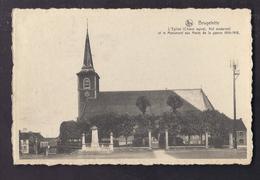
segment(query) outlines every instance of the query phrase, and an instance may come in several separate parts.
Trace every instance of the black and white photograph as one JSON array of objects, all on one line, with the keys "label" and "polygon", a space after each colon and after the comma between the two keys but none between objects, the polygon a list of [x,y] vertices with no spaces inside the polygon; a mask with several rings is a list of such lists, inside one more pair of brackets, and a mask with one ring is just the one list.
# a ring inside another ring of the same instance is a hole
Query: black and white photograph
[{"label": "black and white photograph", "polygon": [[163,164],[167,165],[184,164],[250,164],[253,149],[251,125],[252,121],[251,101],[252,97],[252,62],[251,11],[247,9],[174,9],[54,9],[14,9],[12,13],[13,23],[12,41],[13,60],[12,101],[13,105],[12,112],[13,119],[12,138],[14,164],[44,164],[48,165],[65,164],[77,165],[100,164],[119,164],[144,165]]}]

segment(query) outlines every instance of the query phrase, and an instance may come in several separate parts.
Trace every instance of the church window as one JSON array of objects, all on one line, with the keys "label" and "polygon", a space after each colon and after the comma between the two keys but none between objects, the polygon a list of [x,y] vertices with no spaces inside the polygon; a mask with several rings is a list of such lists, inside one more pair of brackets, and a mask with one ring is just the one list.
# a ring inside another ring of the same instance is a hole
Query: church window
[{"label": "church window", "polygon": [[83,89],[90,89],[90,79],[88,78],[84,78],[83,83]]}]

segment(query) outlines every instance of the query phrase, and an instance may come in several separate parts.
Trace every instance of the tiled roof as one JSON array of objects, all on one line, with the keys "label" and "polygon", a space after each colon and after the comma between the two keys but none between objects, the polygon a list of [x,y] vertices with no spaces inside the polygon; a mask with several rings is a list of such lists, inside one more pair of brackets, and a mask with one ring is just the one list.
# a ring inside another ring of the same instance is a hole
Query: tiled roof
[{"label": "tiled roof", "polygon": [[36,139],[40,140],[44,138],[40,133],[34,132],[20,132],[19,134],[19,138],[22,139],[27,139],[34,138],[32,139],[38,138]]},{"label": "tiled roof", "polygon": [[44,141],[47,141],[50,147],[51,146],[57,146],[58,138],[44,138]]},{"label": "tiled roof", "polygon": [[147,113],[150,114],[159,115],[172,109],[166,104],[167,100],[170,95],[176,95],[180,97],[184,104],[177,110],[181,112],[197,110],[201,111],[214,109],[210,102],[204,93],[202,89],[177,89],[175,90],[158,90],[136,91],[127,91],[99,92],[97,99],[92,99],[88,101],[85,111],[85,118],[87,118],[100,114],[108,113],[112,112],[120,114],[128,113],[130,115],[137,115],[141,113],[136,105],[136,101],[138,97],[142,96],[146,96],[151,103],[151,107],[147,107]]},{"label": "tiled roof", "polygon": [[[243,119],[238,119],[235,121],[235,125],[236,131],[246,131],[247,130],[242,120]],[[234,124],[234,120],[230,119],[231,120],[226,120],[225,122],[225,126],[229,128],[229,129],[233,129],[233,124],[234,126],[233,122]]]},{"label": "tiled roof", "polygon": [[201,111],[210,110],[214,109],[207,97],[202,90],[203,89],[179,89],[177,90],[173,90],[175,93],[188,102]]}]

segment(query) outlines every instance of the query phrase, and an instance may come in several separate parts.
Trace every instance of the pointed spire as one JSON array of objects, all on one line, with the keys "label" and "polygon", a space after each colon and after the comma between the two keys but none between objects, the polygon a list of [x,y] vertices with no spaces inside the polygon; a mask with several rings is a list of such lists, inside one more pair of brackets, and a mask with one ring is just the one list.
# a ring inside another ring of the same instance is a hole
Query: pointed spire
[{"label": "pointed spire", "polygon": [[87,20],[87,36],[88,34],[88,18]]},{"label": "pointed spire", "polygon": [[88,21],[87,24],[87,29],[86,36],[85,47],[84,56],[84,60],[82,69],[93,70],[94,70],[94,68],[93,64],[91,51],[89,38],[88,29]]}]

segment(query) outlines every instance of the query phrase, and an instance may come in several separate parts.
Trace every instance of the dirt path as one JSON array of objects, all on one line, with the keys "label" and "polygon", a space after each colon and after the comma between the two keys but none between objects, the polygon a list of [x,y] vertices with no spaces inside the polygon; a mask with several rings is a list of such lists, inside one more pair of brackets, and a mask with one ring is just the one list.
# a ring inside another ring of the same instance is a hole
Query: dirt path
[{"label": "dirt path", "polygon": [[155,158],[160,159],[166,159],[171,160],[172,159],[173,160],[177,158],[174,158],[174,157],[167,154],[166,154],[165,150],[155,150],[153,151]]}]

